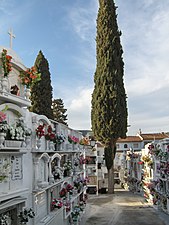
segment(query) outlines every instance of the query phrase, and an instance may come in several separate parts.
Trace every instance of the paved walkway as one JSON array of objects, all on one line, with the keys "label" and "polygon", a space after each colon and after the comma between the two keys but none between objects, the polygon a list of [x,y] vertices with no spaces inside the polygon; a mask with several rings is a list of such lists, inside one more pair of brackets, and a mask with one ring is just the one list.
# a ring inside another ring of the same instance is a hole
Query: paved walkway
[{"label": "paved walkway", "polygon": [[145,202],[144,198],[136,194],[127,191],[122,189],[116,189],[115,194],[113,195],[105,194],[101,194],[98,196],[90,195],[86,209],[86,211],[80,224],[83,225],[169,225],[169,216],[163,213],[156,210]]}]

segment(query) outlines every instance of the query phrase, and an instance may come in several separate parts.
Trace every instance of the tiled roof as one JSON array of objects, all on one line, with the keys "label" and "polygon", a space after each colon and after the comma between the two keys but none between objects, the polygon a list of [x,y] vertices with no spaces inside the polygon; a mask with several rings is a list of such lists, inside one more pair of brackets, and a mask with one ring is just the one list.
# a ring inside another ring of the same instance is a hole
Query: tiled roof
[{"label": "tiled roof", "polygon": [[117,143],[121,143],[132,142],[142,142],[141,138],[138,136],[128,136],[124,139],[120,138],[117,140]]},{"label": "tiled roof", "polygon": [[144,140],[159,140],[169,137],[169,135],[167,133],[161,132],[163,133],[150,133],[144,134],[140,133],[142,134],[136,134],[139,136]]},{"label": "tiled roof", "polygon": [[[169,138],[169,133],[165,133],[164,132],[160,133],[149,133],[145,134],[147,133],[142,134],[144,133],[139,134],[139,133],[135,136],[127,136],[127,137],[123,139],[124,138],[120,138],[117,140],[117,144],[120,143],[136,142],[141,142],[145,140],[149,140],[151,141],[156,140],[160,140],[165,138]],[[103,145],[99,142],[97,142],[97,147],[104,147],[104,145]]]}]

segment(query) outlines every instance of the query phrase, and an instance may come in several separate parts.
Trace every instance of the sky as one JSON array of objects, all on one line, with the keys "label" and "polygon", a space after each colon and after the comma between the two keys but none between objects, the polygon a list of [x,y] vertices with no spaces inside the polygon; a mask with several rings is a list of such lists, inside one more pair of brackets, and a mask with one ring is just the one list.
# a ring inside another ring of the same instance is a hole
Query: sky
[{"label": "sky", "polygon": [[[32,67],[40,49],[48,61],[51,75],[51,79],[53,90],[53,98],[61,98],[67,111],[68,117],[68,126],[74,129],[91,130],[91,96],[94,84],[93,78],[96,66],[96,21],[98,10],[98,0],[0,0],[0,46],[9,47],[10,40],[8,32],[11,27],[16,37],[13,41],[13,49],[20,57],[26,67]],[[140,129],[144,133],[148,133],[165,132],[169,131],[169,97],[168,93],[169,85],[169,23],[169,1],[163,0],[115,0],[117,8],[118,29],[122,31],[121,42],[123,48],[124,74],[124,80],[127,97],[128,117],[128,122],[129,126],[127,135],[135,135]]]}]

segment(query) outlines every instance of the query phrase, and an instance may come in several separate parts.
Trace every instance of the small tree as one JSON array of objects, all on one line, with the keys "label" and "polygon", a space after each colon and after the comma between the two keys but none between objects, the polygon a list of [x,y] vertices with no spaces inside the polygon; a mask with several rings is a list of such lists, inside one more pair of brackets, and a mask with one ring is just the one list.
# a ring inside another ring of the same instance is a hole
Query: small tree
[{"label": "small tree", "polygon": [[67,114],[65,114],[67,111],[68,110],[64,108],[64,104],[62,99],[54,99],[52,102],[53,118],[54,120],[63,124],[68,125],[66,121],[67,121]]},{"label": "small tree", "polygon": [[96,40],[97,64],[94,79],[95,84],[94,89],[92,96],[92,110],[91,112],[92,128],[95,137],[105,145],[104,151],[106,164],[108,171],[108,193],[114,193],[114,161],[116,150],[116,142],[119,137],[124,138],[126,137],[127,127],[127,116],[126,97],[123,80],[123,72],[124,74],[122,55],[123,51],[120,42],[120,37],[121,33],[118,29],[116,17],[116,8],[113,0],[99,0],[99,8],[97,20],[97,35]]},{"label": "small tree", "polygon": [[53,119],[53,115],[51,107],[52,105],[52,90],[50,74],[49,69],[49,65],[47,60],[44,56],[41,50],[39,53],[36,59],[35,63],[35,67],[37,71],[41,74],[41,80],[37,83],[32,86],[31,94],[30,101],[31,99],[31,104],[30,111],[35,112],[35,113],[44,115],[50,119]]}]

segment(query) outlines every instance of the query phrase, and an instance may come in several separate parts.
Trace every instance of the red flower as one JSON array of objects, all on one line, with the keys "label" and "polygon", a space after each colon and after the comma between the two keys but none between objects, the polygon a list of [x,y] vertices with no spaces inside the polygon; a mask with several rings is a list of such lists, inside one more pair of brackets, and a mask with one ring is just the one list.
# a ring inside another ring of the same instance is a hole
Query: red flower
[{"label": "red flower", "polygon": [[47,128],[47,133],[45,135],[46,140],[54,141],[56,139],[56,135],[55,134],[52,130],[52,128],[50,124]]},{"label": "red flower", "polygon": [[[35,67],[32,67],[28,69],[25,71],[20,73],[19,77],[21,81],[22,84],[27,86],[28,87],[29,87],[33,84],[41,80],[41,74],[36,71]],[[27,82],[28,81],[30,82]]]},{"label": "red flower", "polygon": [[68,192],[73,189],[73,186],[69,184],[67,184],[66,189]]},{"label": "red flower", "polygon": [[59,193],[60,197],[65,197],[67,193],[67,192],[66,188],[62,188],[60,192]]},{"label": "red flower", "polygon": [[39,125],[36,129],[36,134],[39,139],[43,136],[45,135],[44,129],[44,125]]},{"label": "red flower", "polygon": [[4,73],[4,77],[7,77],[9,73],[12,69],[12,66],[10,62],[11,62],[12,57],[8,55],[7,56],[7,51],[8,50],[4,49],[2,51],[2,64]]}]

